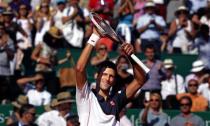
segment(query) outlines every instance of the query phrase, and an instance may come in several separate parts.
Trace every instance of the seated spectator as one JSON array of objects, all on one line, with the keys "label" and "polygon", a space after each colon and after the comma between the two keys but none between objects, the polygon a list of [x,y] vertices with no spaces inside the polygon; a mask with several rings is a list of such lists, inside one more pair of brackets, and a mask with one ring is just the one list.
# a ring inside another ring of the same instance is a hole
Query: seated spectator
[{"label": "seated spectator", "polygon": [[189,53],[188,46],[191,44],[192,40],[195,36],[195,31],[192,23],[188,16],[189,16],[189,12],[187,8],[184,6],[180,6],[175,13],[176,18],[171,22],[168,34],[169,39],[170,39],[169,52],[172,53]]},{"label": "seated spectator", "polygon": [[6,125],[10,125],[11,124],[19,121],[20,120],[20,116],[19,112],[21,107],[24,105],[28,104],[28,97],[27,97],[23,95],[19,95],[17,99],[15,100],[17,101],[12,102],[13,107],[13,111],[11,115],[7,118],[6,123]]},{"label": "seated spectator", "polygon": [[25,104],[27,105],[24,105],[21,107],[19,112],[20,116],[20,120],[17,122],[13,123],[7,126],[36,126],[38,125],[34,124],[34,122],[36,114],[36,110],[34,106],[29,104]]},{"label": "seated spectator", "polygon": [[177,95],[177,98],[179,101],[182,96],[187,96],[191,98],[192,99],[192,103],[191,110],[193,112],[197,112],[206,111],[208,108],[208,102],[206,98],[200,94],[198,92],[198,87],[199,85],[197,80],[193,79],[191,79],[190,81],[189,79],[188,86],[188,93],[182,93]]},{"label": "seated spectator", "polygon": [[169,122],[168,123],[168,118],[169,118],[167,114],[165,114],[162,110],[162,105],[161,96],[157,93],[151,93],[149,101],[145,101],[145,107],[140,113],[139,117],[140,121],[143,125],[144,126],[152,125],[153,126],[167,126]]},{"label": "seated spectator", "polygon": [[199,84],[207,82],[206,81],[206,77],[207,79],[208,75],[205,70],[205,67],[203,61],[199,60],[197,60],[193,62],[192,65],[191,73],[190,74],[186,76],[185,82],[185,86],[187,86],[189,80],[191,79],[195,79],[197,80]]},{"label": "seated spectator", "polygon": [[199,93],[207,99],[208,101],[209,109],[210,107],[210,75],[209,75],[207,83],[206,83],[199,85],[198,92]]},{"label": "seated spectator", "polygon": [[184,96],[179,99],[180,109],[181,113],[173,118],[172,119],[170,123],[170,126],[204,126],[205,124],[203,120],[198,116],[192,113],[191,112],[191,108],[193,103],[192,102],[191,98],[187,96]]},{"label": "seated spectator", "polygon": [[67,126],[67,122],[66,119],[70,114],[71,107],[71,103],[73,102],[71,94],[68,92],[61,92],[56,96],[57,102],[54,106],[56,109],[54,110],[48,111],[50,112],[45,112],[39,116],[39,117],[36,121],[36,123],[40,126]]},{"label": "seated spectator", "polygon": [[[44,78],[42,74],[37,74],[32,77],[25,77],[17,80],[17,83],[21,86],[26,87],[24,88],[29,91],[25,92],[29,100],[29,104],[31,104],[35,106],[37,106],[46,105],[50,103],[51,99],[51,94],[49,92],[44,89]],[[26,88],[28,88],[30,82],[32,84],[34,81],[35,88],[27,89]]]},{"label": "seated spectator", "polygon": [[162,80],[161,83],[161,91],[162,99],[166,102],[165,106],[169,108],[173,106],[173,103],[171,103],[176,101],[171,101],[170,99],[172,98],[169,98],[174,96],[175,99],[176,94],[183,93],[185,92],[184,80],[182,76],[181,75],[176,73],[175,70],[176,70],[176,66],[174,64],[172,59],[165,59],[163,63],[165,65],[163,65],[166,71],[166,79]]},{"label": "seated spectator", "polygon": [[145,14],[140,17],[137,22],[137,29],[140,33],[141,45],[141,49],[144,50],[147,44],[153,44],[158,53],[160,53],[160,49],[161,45],[162,44],[160,40],[160,36],[166,26],[166,24],[163,18],[164,17],[159,16],[155,14],[156,8],[155,4],[152,2],[148,2],[145,4],[144,11],[145,9]]}]

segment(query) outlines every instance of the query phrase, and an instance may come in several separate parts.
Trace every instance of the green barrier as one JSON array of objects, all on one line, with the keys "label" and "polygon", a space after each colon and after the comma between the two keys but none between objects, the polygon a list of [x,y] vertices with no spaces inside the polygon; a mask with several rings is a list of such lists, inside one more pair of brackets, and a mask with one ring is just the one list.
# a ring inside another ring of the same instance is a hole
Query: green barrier
[{"label": "green barrier", "polygon": [[[12,113],[12,105],[1,105],[0,108],[0,126],[5,126],[5,122],[7,117]],[[141,124],[139,120],[139,114],[141,110],[142,109],[128,109],[127,111],[127,115],[130,120],[131,120],[134,125],[135,126],[141,126]],[[208,112],[202,112],[194,113],[200,116],[204,120],[206,125],[204,126],[210,126],[210,111],[206,111]],[[168,110],[164,111],[170,116],[170,118],[174,117],[174,116],[179,114],[179,111],[177,110]],[[37,107],[36,110],[37,115],[40,115],[43,111],[44,113],[44,108],[42,107]],[[72,112],[75,113],[76,113],[76,107],[75,103],[72,107]]]}]

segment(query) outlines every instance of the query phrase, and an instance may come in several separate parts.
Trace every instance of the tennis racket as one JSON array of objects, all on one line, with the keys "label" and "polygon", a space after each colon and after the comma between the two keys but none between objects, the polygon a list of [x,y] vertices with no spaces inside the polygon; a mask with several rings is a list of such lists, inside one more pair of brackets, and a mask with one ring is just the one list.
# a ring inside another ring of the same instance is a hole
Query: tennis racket
[{"label": "tennis racket", "polygon": [[[90,18],[90,19],[96,28],[98,32],[101,32],[99,33],[103,36],[106,36],[113,40],[113,42],[115,42],[121,44],[125,41],[121,38],[121,37],[116,34],[116,33],[108,23],[104,20],[97,14],[93,12],[91,12],[89,16]],[[142,62],[138,57],[133,54],[131,54],[131,58],[143,69],[145,73],[148,73],[150,71],[148,67],[143,63]]]}]

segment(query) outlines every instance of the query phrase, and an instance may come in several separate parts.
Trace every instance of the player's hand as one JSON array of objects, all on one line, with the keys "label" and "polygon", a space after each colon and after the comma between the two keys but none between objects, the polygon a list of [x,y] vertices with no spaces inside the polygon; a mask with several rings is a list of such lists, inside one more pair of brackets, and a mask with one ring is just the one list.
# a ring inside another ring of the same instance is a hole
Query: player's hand
[{"label": "player's hand", "polygon": [[123,43],[121,46],[121,50],[127,55],[129,56],[134,53],[134,49],[132,45],[128,43]]}]

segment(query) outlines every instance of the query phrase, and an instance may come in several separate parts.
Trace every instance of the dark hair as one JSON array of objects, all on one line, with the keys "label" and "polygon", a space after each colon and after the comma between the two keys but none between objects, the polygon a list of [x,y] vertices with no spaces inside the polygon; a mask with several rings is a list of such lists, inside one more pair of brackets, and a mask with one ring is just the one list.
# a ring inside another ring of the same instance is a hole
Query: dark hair
[{"label": "dark hair", "polygon": [[190,106],[192,106],[192,99],[188,96],[182,96],[179,100],[179,104],[181,104],[181,101],[185,99],[188,100]]},{"label": "dark hair", "polygon": [[126,61],[126,63],[130,64],[128,63],[130,63],[128,59],[125,55],[121,55],[117,58],[116,65],[118,65],[120,61],[120,60],[124,58]]},{"label": "dark hair", "polygon": [[27,105],[23,105],[20,109],[19,111],[20,117],[24,117],[22,116],[30,110],[30,109],[35,108],[34,106],[30,104],[25,104]]},{"label": "dark hair", "polygon": [[108,60],[107,60],[103,62],[99,65],[97,73],[98,73],[98,76],[96,82],[96,90],[94,91],[98,92],[100,89],[100,80],[103,72],[106,68],[110,68],[114,70],[116,75],[115,78],[117,78],[117,70],[116,65],[112,62]]},{"label": "dark hair", "polygon": [[155,53],[156,49],[155,51],[155,46],[152,44],[147,44],[143,50],[144,53],[147,49],[153,49]]},{"label": "dark hair", "polygon": [[66,120],[68,121],[66,122],[70,121],[74,126],[80,126],[79,119],[78,115],[72,115],[68,116]]},{"label": "dark hair", "polygon": [[56,49],[59,48],[63,47],[62,46],[63,41],[64,43],[64,39],[62,38],[59,39],[55,38],[51,35],[49,34],[51,33],[46,32],[43,37],[43,41],[49,46]]}]

